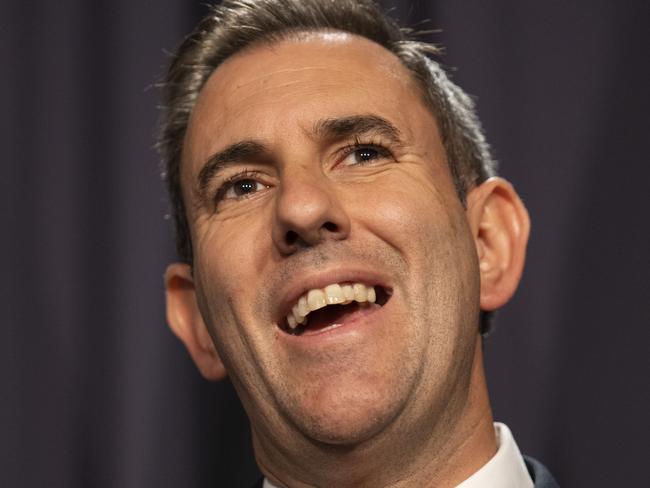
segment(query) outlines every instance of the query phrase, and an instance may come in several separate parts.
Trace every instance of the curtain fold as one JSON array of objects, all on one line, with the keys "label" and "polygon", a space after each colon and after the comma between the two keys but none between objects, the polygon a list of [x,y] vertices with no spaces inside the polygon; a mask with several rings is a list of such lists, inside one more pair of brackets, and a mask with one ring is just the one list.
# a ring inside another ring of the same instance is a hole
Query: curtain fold
[{"label": "curtain fold", "polygon": [[[246,418],[230,384],[204,383],[183,348],[165,327],[162,274],[173,257],[172,225],[164,218],[167,208],[153,144],[159,94],[155,86],[171,51],[206,10],[201,2],[121,0],[36,2],[5,2],[0,5],[2,181],[0,189],[3,269],[1,282],[0,377],[4,393],[0,408],[0,485],[10,487],[107,487],[248,486],[257,476]],[[569,2],[394,1],[381,2],[414,29],[442,29],[430,38],[446,47],[442,62],[451,69],[455,80],[477,99],[478,110],[505,177],[514,183],[530,210],[533,226],[526,273],[514,301],[498,314],[495,333],[486,343],[488,378],[496,418],[510,425],[522,451],[545,462],[563,486],[643,485],[647,442],[642,435],[650,404],[647,394],[648,292],[648,164],[645,144],[648,107],[647,27],[644,22],[645,3],[600,0]]]}]

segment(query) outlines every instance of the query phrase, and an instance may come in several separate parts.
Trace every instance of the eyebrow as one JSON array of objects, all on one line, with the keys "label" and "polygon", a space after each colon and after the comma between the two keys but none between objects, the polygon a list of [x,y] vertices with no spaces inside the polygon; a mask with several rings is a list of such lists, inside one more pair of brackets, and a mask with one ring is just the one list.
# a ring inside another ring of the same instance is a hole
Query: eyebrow
[{"label": "eyebrow", "polygon": [[400,134],[398,129],[389,121],[379,116],[373,115],[355,115],[345,117],[325,119],[319,121],[314,124],[313,131],[316,137],[329,140],[336,139],[342,139],[356,135],[366,135],[370,133],[374,133],[388,138],[392,143],[400,143]]},{"label": "eyebrow", "polygon": [[[312,129],[313,135],[316,139],[327,140],[339,140],[354,136],[360,136],[374,133],[385,137],[395,144],[400,144],[400,134],[398,129],[389,121],[379,116],[373,115],[354,115],[342,117],[323,119],[316,122]],[[271,155],[269,148],[261,142],[251,139],[247,139],[228,146],[224,149],[210,156],[200,171],[197,178],[199,195],[204,195],[211,181],[220,171],[229,166],[254,160],[270,159]]]}]

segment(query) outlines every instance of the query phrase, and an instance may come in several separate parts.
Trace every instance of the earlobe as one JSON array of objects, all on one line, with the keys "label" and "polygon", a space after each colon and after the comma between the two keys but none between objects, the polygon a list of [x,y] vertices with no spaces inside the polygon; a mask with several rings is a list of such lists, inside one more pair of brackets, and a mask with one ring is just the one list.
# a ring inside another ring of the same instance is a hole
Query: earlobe
[{"label": "earlobe", "polygon": [[490,178],[482,184],[471,190],[468,196],[467,208],[468,218],[477,249],[481,285],[480,298],[480,306],[482,310],[488,311],[500,308],[512,297],[520,281],[524,266],[526,249],[530,227],[530,222],[527,210],[512,185],[502,178]]},{"label": "earlobe", "polygon": [[166,303],[167,320],[171,330],[185,345],[192,358],[204,377],[210,380],[220,380],[226,377],[227,373],[214,345],[197,304],[195,288],[190,266],[183,263],[174,263],[169,265],[165,273]]}]

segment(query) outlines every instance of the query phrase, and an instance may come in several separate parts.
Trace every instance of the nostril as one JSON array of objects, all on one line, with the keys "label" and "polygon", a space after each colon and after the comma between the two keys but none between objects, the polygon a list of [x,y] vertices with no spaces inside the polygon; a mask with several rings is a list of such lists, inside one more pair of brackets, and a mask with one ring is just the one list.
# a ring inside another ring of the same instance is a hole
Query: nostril
[{"label": "nostril", "polygon": [[285,236],[285,240],[288,245],[293,245],[297,241],[299,236],[298,235],[295,231],[288,231]]},{"label": "nostril", "polygon": [[336,232],[338,231],[338,227],[337,225],[333,223],[328,221],[323,224],[323,228],[324,228],[330,232]]}]

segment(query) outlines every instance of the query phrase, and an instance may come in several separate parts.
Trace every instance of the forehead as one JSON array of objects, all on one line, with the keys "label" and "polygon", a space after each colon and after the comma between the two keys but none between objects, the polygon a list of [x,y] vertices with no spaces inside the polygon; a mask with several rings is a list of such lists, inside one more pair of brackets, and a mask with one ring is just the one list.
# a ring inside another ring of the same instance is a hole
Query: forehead
[{"label": "forehead", "polygon": [[245,137],[273,141],[287,140],[299,128],[306,132],[319,120],[358,114],[374,114],[388,119],[408,137],[425,118],[432,122],[429,111],[425,107],[420,93],[411,75],[396,56],[381,46],[364,38],[340,32],[318,32],[304,34],[274,43],[253,46],[227,59],[210,77],[199,95],[191,117],[186,136],[183,159],[193,166],[223,146],[237,142]]}]

